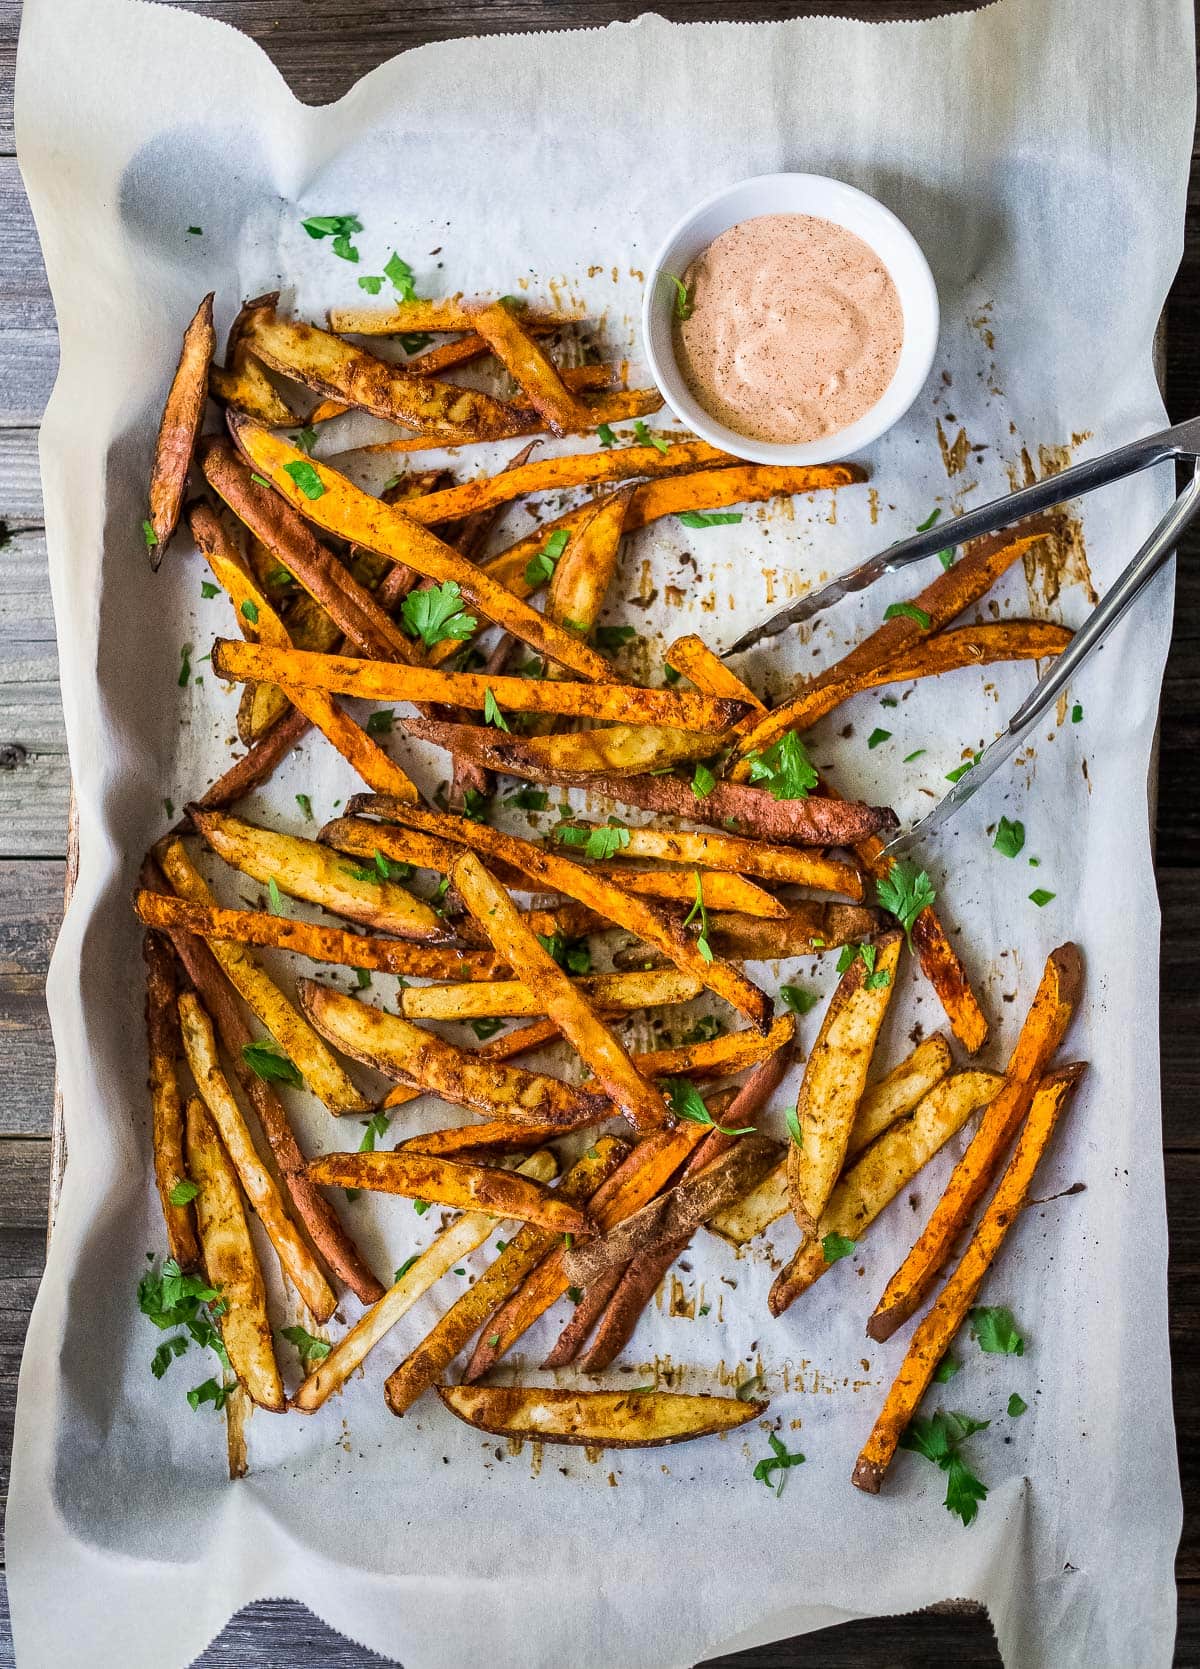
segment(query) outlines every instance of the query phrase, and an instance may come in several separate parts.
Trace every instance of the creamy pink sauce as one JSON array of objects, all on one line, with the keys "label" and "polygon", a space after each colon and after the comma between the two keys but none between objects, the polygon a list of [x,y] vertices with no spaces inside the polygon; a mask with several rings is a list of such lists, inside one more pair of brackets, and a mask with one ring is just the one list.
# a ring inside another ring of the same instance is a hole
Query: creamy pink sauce
[{"label": "creamy pink sauce", "polygon": [[823,218],[794,214],[756,216],[727,229],[697,258],[684,277],[693,311],[686,320],[675,320],[675,341],[678,364],[692,395],[711,416],[743,436],[769,442],[801,444],[837,432],[863,416],[883,395],[896,369],[903,338],[903,309],[892,278],[874,251],[858,236]]}]

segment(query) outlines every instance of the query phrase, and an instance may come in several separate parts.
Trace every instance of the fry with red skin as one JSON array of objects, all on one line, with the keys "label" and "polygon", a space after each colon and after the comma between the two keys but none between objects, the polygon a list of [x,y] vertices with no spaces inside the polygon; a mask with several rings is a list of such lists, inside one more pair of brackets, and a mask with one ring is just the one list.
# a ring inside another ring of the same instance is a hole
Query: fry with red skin
[{"label": "fry with red skin", "polygon": [[213,323],[213,292],[207,294],[184,333],[180,356],[158,430],[149,489],[149,525],[155,539],[149,548],[152,569],[157,570],[180,517],[188,475],[207,400],[209,371],[215,346]]},{"label": "fry with red skin", "polygon": [[143,937],[143,953],[146,969],[146,1022],[152,1114],[152,1146],[156,1186],[165,1223],[170,1254],[185,1271],[199,1263],[200,1253],[191,1204],[173,1205],[170,1196],[173,1189],[188,1180],[185,1166],[183,1102],[178,1081],[177,1062],[181,1049],[176,998],[177,986],[174,957],[161,936],[148,931]]},{"label": "fry with red skin", "polygon": [[[736,835],[640,827],[627,830],[628,840],[619,847],[617,861],[641,858],[690,866],[694,870],[712,870],[837,893],[859,903],[864,897],[864,886],[856,867],[823,854],[798,851],[790,847],[773,847],[763,841],[752,841]],[[590,832],[597,826],[574,817],[560,822],[554,837],[565,844],[565,831],[572,829]]]},{"label": "fry with red skin", "polygon": [[[659,411],[664,403],[658,388],[638,389],[621,388],[615,391],[582,394],[580,400],[585,416],[583,425],[577,433],[590,434],[602,423],[616,423],[646,416]],[[469,429],[421,433],[372,444],[356,449],[365,454],[410,454],[439,448],[468,446],[487,438]],[[502,402],[508,415],[503,439],[545,434],[545,420],[524,401]]]},{"label": "fry with red skin", "polygon": [[421,1154],[412,1150],[331,1153],[309,1162],[309,1174],[319,1184],[377,1191],[430,1201],[470,1211],[480,1210],[537,1224],[556,1234],[588,1234],[592,1228],[588,1216],[554,1194],[547,1186],[511,1171]]},{"label": "fry with red skin", "polygon": [[234,804],[268,781],[278,767],[291,753],[312,727],[312,722],[300,709],[293,708],[260,740],[213,782],[195,803],[207,809],[220,809]]},{"label": "fry with red skin", "polygon": [[[655,724],[612,723],[580,731],[553,730],[547,734],[511,734],[487,728],[408,718],[399,720],[400,728],[413,737],[451,748],[455,754],[473,760],[500,773],[517,776],[538,776],[544,771],[586,785],[603,776],[636,777],[704,759],[720,747],[720,738],[710,730],[683,729]],[[540,699],[544,708],[553,704],[544,698],[526,698],[526,703]],[[525,725],[523,730],[541,730],[539,725]],[[573,699],[586,703],[590,698],[579,695]]]},{"label": "fry with red skin", "polygon": [[1083,990],[1083,963],[1078,947],[1069,942],[1052,951],[1006,1069],[1004,1085],[991,1102],[965,1154],[960,1159],[923,1232],[889,1282],[866,1327],[869,1338],[884,1341],[915,1313],[1001,1164],[1017,1130],[1028,1113],[1040,1080],[1065,1036]]},{"label": "fry with red skin", "polygon": [[1037,1167],[1061,1113],[1085,1067],[1077,1062],[1054,1071],[1036,1090],[1017,1146],[996,1190],[961,1259],[926,1316],[914,1332],[903,1361],[869,1437],[858,1458],[851,1478],[855,1486],[868,1493],[878,1493],[899,1441],[917,1409],[937,1367],[962,1324],[1011,1225],[1021,1214]]}]

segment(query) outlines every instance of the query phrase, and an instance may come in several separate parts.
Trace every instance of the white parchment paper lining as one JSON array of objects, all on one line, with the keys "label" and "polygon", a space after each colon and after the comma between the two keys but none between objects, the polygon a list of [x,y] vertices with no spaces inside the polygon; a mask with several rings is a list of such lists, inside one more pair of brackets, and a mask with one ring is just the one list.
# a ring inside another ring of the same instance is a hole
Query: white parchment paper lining
[{"label": "white parchment paper lining", "polygon": [[[150,1186],[138,936],[128,905],[139,855],[176,806],[222,768],[235,698],[177,677],[185,641],[198,659],[229,620],[221,600],[201,601],[197,560],[177,549],[151,582],[139,533],[152,432],[184,320],[213,287],[223,328],[241,297],[286,282],[285,302],[314,318],[399,249],[426,293],[517,291],[574,298],[610,319],[610,345],[631,353],[641,271],[667,226],[695,199],[738,177],[787,167],[829,173],[877,193],[906,219],[930,256],[943,302],[944,334],[932,380],[907,419],[868,456],[873,485],[700,532],[664,523],[632,540],[610,615],[652,640],[697,629],[718,649],[781,598],[941,512],[1004,489],[1013,476],[1159,426],[1151,337],[1179,251],[1192,113],[1192,20],[1185,0],[1148,6],[1017,0],[921,25],[672,26],[652,17],[601,31],[443,43],[403,55],[322,111],[299,106],[253,43],[218,24],[132,0],[28,0],[20,43],[18,141],[59,317],[63,364],[42,435],[46,517],[81,846],[80,878],[54,960],[50,996],[71,1160],[22,1371],[7,1533],[14,1630],[21,1664],[183,1665],[249,1600],[287,1594],[409,1669],[450,1669],[465,1662],[665,1669],[738,1645],[961,1595],[987,1604],[1009,1665],[1169,1663],[1179,1506],[1169,1390],[1157,1041],[1157,924],[1144,787],[1172,605],[1166,574],[1073,691],[1083,722],[1050,724],[1033,758],[980,796],[930,861],[996,1029],[984,1063],[1000,1064],[1048,948],[1069,936],[1085,947],[1090,989],[1069,1048],[1093,1064],[1037,1192],[1082,1180],[1087,1192],[1028,1212],[986,1291],[1014,1307],[1030,1343],[1023,1359],[984,1357],[968,1339],[946,1404],[992,1420],[970,1452],[992,1492],[969,1531],[943,1511],[941,1474],[903,1455],[878,1500],[849,1487],[851,1464],[905,1345],[869,1346],[861,1324],[921,1216],[899,1200],[860,1249],[778,1324],[765,1311],[770,1262],[699,1238],[682,1282],[692,1317],[650,1310],[625,1368],[703,1390],[762,1366],[786,1440],[808,1455],[778,1500],[750,1477],[766,1433],[589,1463],[573,1451],[511,1456],[425,1401],[400,1423],[384,1411],[380,1379],[447,1300],[437,1292],[322,1415],[251,1422],[249,1478],[228,1484],[220,1418],[187,1410],[182,1391],[212,1370],[192,1354],[156,1383],[147,1368],[157,1338],[132,1301],[147,1251],[162,1249]],[[918,686],[892,709],[864,697],[816,734],[843,791],[886,798],[910,818],[1013,709],[1034,673],[1025,665]],[[1010,578],[997,594],[1003,612],[1079,620],[1135,547],[1172,491],[1164,470],[1080,506],[1087,562]],[[865,601],[746,659],[758,687],[834,655],[901,591],[876,588]],[[353,784],[313,742],[250,807],[299,830],[298,790],[326,814]],[[366,1200],[346,1208],[382,1273],[429,1238],[407,1208]],[[888,1062],[941,1017],[925,986],[906,975],[885,1038]],[[303,235],[303,215],[338,212],[363,219],[358,269]],[[1001,810],[1027,824],[1027,852],[1006,861],[988,833]],[[307,1145],[345,1145],[321,1110],[296,1103]],[[954,1154],[945,1153],[914,1190],[927,1210]],[[831,969],[759,969],[829,989]],[[441,763],[395,743],[431,788]],[[1014,1389],[1031,1405],[1019,1422],[1003,1413]],[[529,1337],[532,1363],[559,1319]]]}]

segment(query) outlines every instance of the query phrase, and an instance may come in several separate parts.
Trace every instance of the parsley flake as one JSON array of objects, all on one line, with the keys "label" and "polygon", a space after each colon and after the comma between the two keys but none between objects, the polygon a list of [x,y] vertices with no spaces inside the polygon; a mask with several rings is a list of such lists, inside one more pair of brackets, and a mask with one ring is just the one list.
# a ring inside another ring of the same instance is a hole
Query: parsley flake
[{"label": "parsley flake", "polygon": [[961,1371],[961,1363],[948,1355],[943,1357],[933,1375],[933,1382],[938,1383],[946,1383]]},{"label": "parsley flake", "polygon": [[417,300],[414,276],[411,266],[394,251],[384,267],[383,271],[404,302]]},{"label": "parsley flake", "polygon": [[142,521],[142,531],[146,549],[151,552],[158,546],[159,541],[152,524],[147,518]]},{"label": "parsley flake", "polygon": [[733,1129],[725,1127],[714,1120],[699,1092],[691,1081],[685,1078],[668,1078],[664,1082],[668,1103],[676,1117],[704,1126],[718,1129],[729,1135],[741,1135],[753,1133],[757,1127],[752,1126]]},{"label": "parsley flake", "polygon": [[673,309],[675,317],[681,321],[685,321],[692,316],[694,305],[692,292],[684,281],[672,274],[664,274],[673,289]]},{"label": "parsley flake", "polygon": [[298,1068],[273,1040],[263,1039],[244,1045],[242,1051],[243,1060],[259,1078],[268,1082],[280,1082],[296,1087],[302,1087],[303,1079]]},{"label": "parsley flake", "polygon": [[408,1258],[395,1270],[393,1278],[393,1284],[398,1283],[404,1276],[418,1261],[421,1254],[417,1253],[412,1255]]},{"label": "parsley flake", "polygon": [[593,639],[597,647],[606,651],[615,651],[637,636],[636,628],[628,625],[598,626],[593,633]]},{"label": "parsley flake", "polygon": [[825,1263],[829,1265],[852,1254],[856,1248],[857,1242],[832,1230],[822,1238],[822,1252]]},{"label": "parsley flake", "polygon": [[904,930],[910,952],[912,948],[911,931],[917,918],[923,910],[933,904],[936,894],[927,872],[894,860],[887,874],[876,883],[877,902],[895,917]]},{"label": "parsley flake", "polygon": [[661,436],[656,436],[651,433],[644,421],[639,419],[634,423],[634,433],[636,442],[644,446],[652,446],[661,453],[665,454],[669,449],[670,441]]},{"label": "parsley flake", "polygon": [[1010,1396],[1007,1406],[1007,1413],[1010,1418],[1017,1418],[1027,1411],[1028,1405],[1019,1394],[1014,1392]]},{"label": "parsley flake", "polygon": [[556,565],[566,548],[570,538],[570,529],[560,528],[550,534],[543,549],[535,555],[527,565],[525,571],[525,579],[527,584],[535,588],[549,581],[553,576]]},{"label": "parsley flake", "polygon": [[927,531],[933,527],[941,517],[941,507],[936,507],[922,523],[916,525],[916,532],[922,532]]},{"label": "parsley flake", "polygon": [[239,612],[252,624],[257,624],[259,619],[259,611],[258,606],[253,600],[248,598],[241,603]]},{"label": "parsley flake", "polygon": [[803,1133],[798,1114],[798,1107],[794,1106],[786,1110],[785,1117],[785,1122],[791,1141],[799,1148],[804,1148]]},{"label": "parsley flake", "polygon": [[957,1452],[962,1442],[974,1433],[987,1428],[990,1422],[975,1420],[968,1416],[939,1410],[929,1419],[915,1418],[900,1439],[900,1447],[921,1454],[948,1474],[947,1492],[944,1504],[949,1511],[958,1515],[966,1527],[977,1517],[978,1503],[987,1498],[987,1487],[969,1471]]},{"label": "parsley flake", "polygon": [[329,1355],[332,1347],[328,1341],[315,1337],[298,1324],[280,1329],[281,1335],[295,1346],[302,1362],[306,1369],[309,1363],[322,1360]]},{"label": "parsley flake", "polygon": [[503,1028],[503,1020],[495,1017],[479,1018],[471,1022],[471,1028],[479,1040],[485,1041],[493,1036]]},{"label": "parsley flake", "polygon": [[928,630],[931,625],[931,617],[927,612],[911,602],[898,602],[887,606],[884,617],[886,621],[901,617],[911,618],[924,630]]},{"label": "parsley flake", "polygon": [[777,1497],[782,1495],[787,1470],[805,1462],[805,1456],[799,1452],[789,1452],[775,1432],[768,1433],[768,1441],[772,1450],[772,1455],[759,1461],[754,1468],[753,1478],[771,1488],[773,1481],[773,1474],[779,1473],[778,1485],[775,1490]]},{"label": "parsley flake", "polygon": [[403,623],[410,635],[420,639],[427,649],[443,641],[457,641],[467,638],[477,627],[477,620],[464,612],[462,594],[458,583],[452,580],[426,589],[413,590],[404,598],[401,609]]},{"label": "parsley flake", "polygon": [[186,642],[182,647],[180,653],[181,663],[177,681],[179,688],[185,688],[191,680],[191,661],[192,645]]},{"label": "parsley flake", "polygon": [[510,727],[502,713],[491,689],[485,691],[484,707],[483,711],[485,724],[493,726],[505,732],[510,732]]},{"label": "parsley flake", "polygon": [[314,821],[314,816],[311,798],[307,793],[296,793],[295,800],[306,819],[310,821]]},{"label": "parsley flake", "polygon": [[678,518],[682,525],[691,528],[708,528],[713,526],[740,523],[743,519],[743,514],[739,512],[708,512],[686,511],[679,513]]},{"label": "parsley flake", "polygon": [[775,800],[790,800],[808,797],[809,791],[818,784],[818,775],[809,758],[804,745],[797,734],[789,731],[762,754],[755,752],[748,756],[750,782],[765,784]]},{"label": "parsley flake", "polygon": [[881,727],[876,727],[869,736],[867,745],[869,749],[873,750],[886,740],[890,739],[893,733]]},{"label": "parsley flake", "polygon": [[1029,898],[1033,903],[1040,908],[1044,907],[1056,897],[1055,893],[1039,887],[1029,894]]},{"label": "parsley flake", "polygon": [[1017,819],[1012,821],[1001,815],[992,847],[1008,858],[1015,858],[1023,849],[1025,842],[1025,829],[1023,823]]},{"label": "parsley flake", "polygon": [[292,479],[302,494],[310,501],[315,501],[325,494],[326,489],[317,471],[311,463],[305,459],[291,461],[284,465],[285,471]]},{"label": "parsley flake", "polygon": [[201,594],[203,599],[209,600],[218,595],[220,587],[213,582],[205,581],[201,581]]},{"label": "parsley flake", "polygon": [[1081,703],[1075,703],[1072,707],[1070,715],[1070,720],[1073,724],[1077,724],[1081,722],[1083,718],[1083,708]]},{"label": "parsley flake", "polygon": [[817,994],[795,985],[782,985],[779,990],[779,995],[787,1010],[797,1015],[807,1014],[815,1006],[819,999]]},{"label": "parsley flake", "polygon": [[168,1197],[171,1205],[179,1207],[185,1206],[197,1197],[200,1191],[198,1185],[190,1179],[184,1178],[175,1184],[170,1191]]},{"label": "parsley flake", "polygon": [[610,448],[616,444],[616,436],[611,426],[607,423],[601,423],[597,428],[596,433],[602,448]]},{"label": "parsley flake", "polygon": [[1024,1352],[1024,1340],[1017,1328],[1011,1310],[1004,1306],[976,1306],[969,1311],[972,1335],[985,1353],[1022,1356]]},{"label": "parsley flake", "polygon": [[388,735],[392,733],[394,718],[394,709],[378,709],[370,714],[367,720],[366,727],[367,733],[372,736]]}]

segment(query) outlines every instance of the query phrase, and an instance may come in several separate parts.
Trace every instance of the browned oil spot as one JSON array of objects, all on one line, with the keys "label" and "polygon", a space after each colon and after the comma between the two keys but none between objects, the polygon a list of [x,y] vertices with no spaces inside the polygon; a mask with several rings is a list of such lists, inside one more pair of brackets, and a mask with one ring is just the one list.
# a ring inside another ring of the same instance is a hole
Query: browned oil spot
[{"label": "browned oil spot", "polygon": [[878,491],[873,487],[869,487],[867,493],[870,525],[877,525],[880,506]]},{"label": "browned oil spot", "polygon": [[593,278],[603,271],[602,265],[592,264],[587,269],[587,277]]},{"label": "browned oil spot", "polygon": [[715,593],[710,592],[708,595],[700,600],[701,609],[706,612],[715,612],[716,608],[716,600]]},{"label": "browned oil spot", "polygon": [[666,585],[664,589],[664,601],[668,606],[681,607],[685,599],[685,592],[674,585]]},{"label": "browned oil spot", "polygon": [[604,1453],[603,1448],[592,1445],[586,1445],[584,1448],[584,1458],[590,1464],[596,1464],[600,1462]]},{"label": "browned oil spot", "polygon": [[514,1457],[520,1455],[523,1447],[523,1439],[513,1436],[507,1438],[506,1444],[509,1455]]},{"label": "browned oil spot", "polygon": [[1049,531],[1023,554],[1022,560],[1032,605],[1050,608],[1056,603],[1065,586],[1080,585],[1089,604],[1094,605],[1100,600],[1091,577],[1081,523],[1065,509],[1057,509],[1048,514]]},{"label": "browned oil spot", "polygon": [[611,1470],[608,1476],[608,1483],[610,1487],[617,1488],[618,1486],[616,1475]]},{"label": "browned oil spot", "polygon": [[539,1441],[532,1441],[530,1447],[530,1459],[531,1477],[537,1477],[542,1470],[544,1451],[544,1444]]},{"label": "browned oil spot", "polygon": [[650,559],[642,559],[638,585],[638,599],[644,605],[648,605],[653,599],[656,594],[656,589],[653,583],[652,574],[652,565]]},{"label": "browned oil spot", "polygon": [[636,280],[643,283],[645,282],[645,275],[640,269],[630,268],[630,276]]},{"label": "browned oil spot", "polygon": [[765,601],[769,605],[775,603],[776,599],[775,583],[777,578],[777,570],[771,569],[762,570],[766,591]]},{"label": "browned oil spot", "polygon": [[1067,715],[1069,703],[1069,694],[1065,689],[1059,696],[1056,706],[1056,722],[1060,727],[1065,723]]},{"label": "browned oil spot", "polygon": [[963,471],[968,461],[970,445],[965,429],[960,427],[957,434],[952,442],[948,440],[940,418],[935,422],[939,447],[947,476],[952,478]]},{"label": "browned oil spot", "polygon": [[695,1298],[689,1296],[683,1283],[672,1273],[670,1280],[670,1290],[669,1313],[672,1317],[682,1317],[695,1320]]}]

